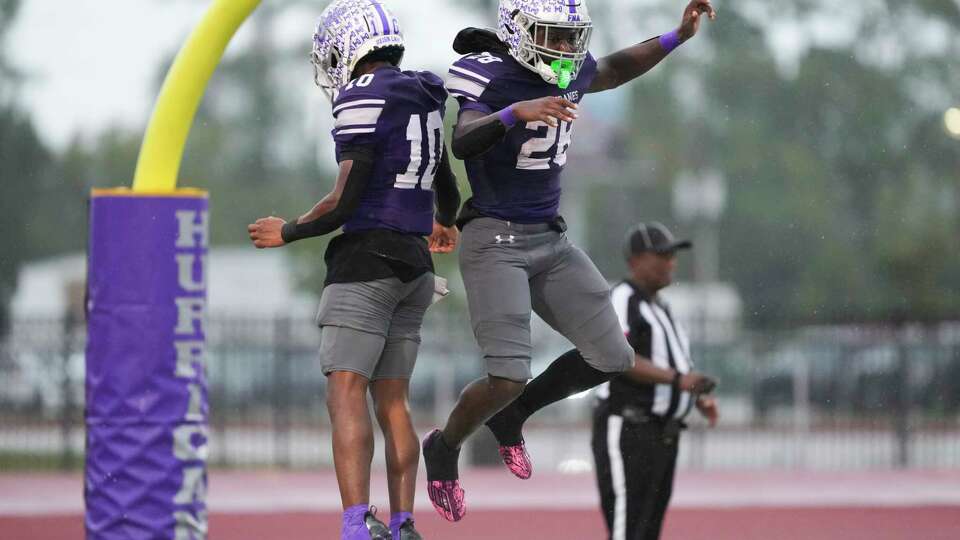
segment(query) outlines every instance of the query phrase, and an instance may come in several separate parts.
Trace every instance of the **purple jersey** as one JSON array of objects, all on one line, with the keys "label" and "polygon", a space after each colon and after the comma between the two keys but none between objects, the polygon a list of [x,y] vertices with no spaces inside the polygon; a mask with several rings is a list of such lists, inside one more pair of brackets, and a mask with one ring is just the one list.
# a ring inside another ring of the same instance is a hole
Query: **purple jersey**
[{"label": "purple jersey", "polygon": [[[509,130],[503,140],[482,156],[464,162],[473,192],[472,206],[482,214],[504,220],[525,223],[547,222],[557,217],[561,192],[560,180],[573,130],[573,123],[561,122],[555,129],[540,121],[517,124]],[[564,97],[574,103],[579,103],[589,88],[597,73],[596,60],[589,54],[575,81],[565,90],[549,84],[505,53],[485,52],[462,57],[450,69],[447,90],[460,101],[461,110],[477,110],[488,114],[498,111],[518,102],[552,96]]]},{"label": "purple jersey", "polygon": [[357,78],[340,91],[334,102],[333,112],[335,120],[334,137],[338,162],[343,152],[352,147],[364,146],[374,148],[376,158],[372,175],[362,195],[359,207],[342,229],[347,232],[375,229],[385,229],[426,236],[432,233],[434,205],[433,178],[439,166],[444,146],[443,119],[447,94],[440,78],[429,72],[402,71],[393,67],[385,67]]}]

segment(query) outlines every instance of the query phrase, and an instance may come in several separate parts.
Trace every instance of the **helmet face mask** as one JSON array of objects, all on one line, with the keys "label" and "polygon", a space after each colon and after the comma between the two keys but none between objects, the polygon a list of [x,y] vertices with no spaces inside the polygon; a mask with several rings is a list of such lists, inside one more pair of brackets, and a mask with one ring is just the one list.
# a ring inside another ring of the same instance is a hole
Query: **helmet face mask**
[{"label": "helmet face mask", "polygon": [[558,75],[550,65],[557,60],[570,60],[574,67],[572,78],[576,78],[587,57],[593,26],[585,2],[580,0],[501,0],[498,35],[509,48],[511,55],[524,66],[538,74],[549,84],[558,83]]},{"label": "helmet face mask", "polygon": [[330,74],[336,74],[341,62],[341,55],[338,48],[332,45],[323,46],[329,40],[327,28],[320,27],[314,37],[314,43],[311,61],[314,71],[314,82],[321,89],[332,103],[335,93],[340,87]]},{"label": "helmet face mask", "polygon": [[376,0],[337,0],[324,10],[313,38],[313,50],[310,57],[314,68],[315,83],[333,103],[340,90],[352,80],[355,69],[364,58],[376,51],[390,47],[404,49],[403,36],[396,18]]}]

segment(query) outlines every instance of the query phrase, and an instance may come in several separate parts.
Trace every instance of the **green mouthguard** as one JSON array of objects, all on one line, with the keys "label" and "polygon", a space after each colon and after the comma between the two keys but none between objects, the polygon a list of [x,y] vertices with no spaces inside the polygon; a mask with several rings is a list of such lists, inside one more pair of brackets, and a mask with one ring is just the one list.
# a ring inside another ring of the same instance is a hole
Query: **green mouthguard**
[{"label": "green mouthguard", "polygon": [[558,78],[557,84],[560,89],[566,89],[571,85],[574,68],[574,62],[571,60],[559,59],[551,62],[551,67]]}]

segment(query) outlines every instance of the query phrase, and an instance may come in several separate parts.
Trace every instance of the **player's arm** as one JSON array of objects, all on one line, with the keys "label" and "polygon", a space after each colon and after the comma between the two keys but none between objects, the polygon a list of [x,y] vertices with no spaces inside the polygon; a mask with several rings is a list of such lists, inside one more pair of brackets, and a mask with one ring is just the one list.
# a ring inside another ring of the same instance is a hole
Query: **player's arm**
[{"label": "player's arm", "polygon": [[473,109],[461,110],[455,130],[451,147],[455,157],[462,160],[473,159],[487,152],[504,138],[508,130],[519,122],[543,121],[554,128],[559,121],[573,122],[577,117],[577,105],[569,100],[557,97],[545,97],[538,99],[519,102],[497,112],[490,114]]},{"label": "player's arm", "polygon": [[710,377],[698,372],[692,372],[681,374],[672,369],[667,369],[657,366],[650,360],[638,354],[636,358],[635,366],[621,375],[631,381],[642,384],[675,384],[681,390],[697,394],[708,394],[716,387],[716,381]]},{"label": "player's arm", "polygon": [[630,319],[628,312],[631,308],[629,304],[627,295],[622,294],[622,290],[618,288],[614,293],[612,303],[628,342],[635,353],[635,366],[619,375],[630,381],[641,384],[659,384],[676,385],[679,389],[696,393],[709,393],[716,384],[714,380],[700,373],[692,372],[685,374],[679,374],[676,370],[659,367],[651,361],[653,335],[651,326],[641,318]]},{"label": "player's arm", "polygon": [[673,32],[646,41],[611,54],[598,60],[597,68],[598,72],[588,91],[592,93],[612,89],[628,82],[644,74],[661,62],[671,51],[682,43],[692,38],[698,32],[702,16],[706,15],[712,20],[716,18],[716,12],[710,0],[691,0],[685,9],[680,27]]},{"label": "player's arm", "polygon": [[437,208],[433,232],[427,241],[431,252],[440,253],[450,253],[455,249],[459,236],[458,231],[455,227],[456,216],[460,206],[461,198],[457,184],[457,180],[451,168],[447,149],[444,146],[440,164],[434,179],[434,190],[436,194],[436,204]]},{"label": "player's arm", "polygon": [[280,247],[298,240],[328,234],[340,228],[353,215],[360,203],[360,199],[372,173],[374,154],[373,148],[359,147],[344,152],[341,157],[339,172],[334,189],[315,205],[311,210],[294,221],[287,222],[281,218],[273,217],[263,218],[248,226],[249,237],[257,248],[267,248]]},{"label": "player's arm", "polygon": [[437,207],[436,222],[445,227],[453,227],[455,223],[461,201],[461,197],[457,183],[456,177],[452,170],[447,149],[444,147],[440,163],[434,181],[434,190],[436,194],[436,201]]}]

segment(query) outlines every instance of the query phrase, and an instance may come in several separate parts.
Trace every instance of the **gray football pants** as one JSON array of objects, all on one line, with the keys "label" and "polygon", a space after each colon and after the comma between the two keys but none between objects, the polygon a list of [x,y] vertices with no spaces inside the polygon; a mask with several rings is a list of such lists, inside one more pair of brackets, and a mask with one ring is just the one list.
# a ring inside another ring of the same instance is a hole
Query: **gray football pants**
[{"label": "gray football pants", "polygon": [[357,373],[370,380],[389,379],[409,379],[414,369],[421,339],[420,332],[424,315],[432,299],[434,288],[434,275],[429,272],[406,284],[395,277],[366,282],[339,283],[328,285],[322,293],[317,322],[322,328],[320,359],[324,375],[342,370]]},{"label": "gray football pants", "polygon": [[634,365],[634,354],[623,333],[611,303],[609,285],[586,254],[571,243],[565,234],[553,230],[546,224],[523,225],[489,218],[471,220],[464,228],[461,239],[460,266],[467,294],[473,331],[484,356],[488,374],[516,381],[525,381],[531,378],[531,342],[530,329],[531,311],[536,312],[545,322],[572,342],[591,366],[603,372],[614,373],[625,371]]}]

